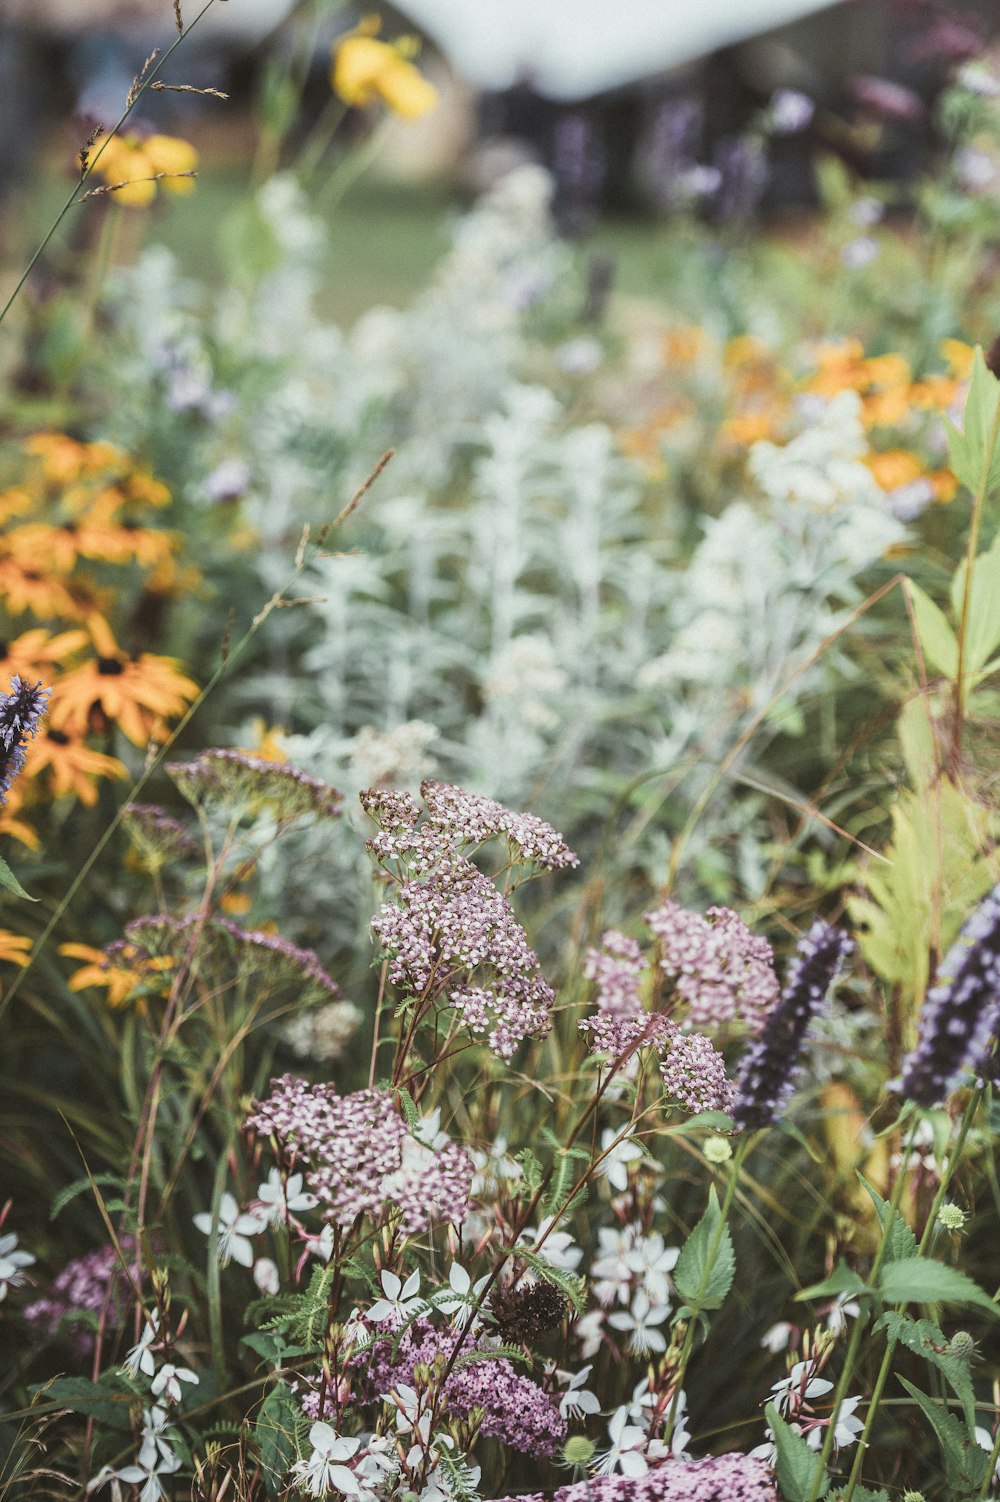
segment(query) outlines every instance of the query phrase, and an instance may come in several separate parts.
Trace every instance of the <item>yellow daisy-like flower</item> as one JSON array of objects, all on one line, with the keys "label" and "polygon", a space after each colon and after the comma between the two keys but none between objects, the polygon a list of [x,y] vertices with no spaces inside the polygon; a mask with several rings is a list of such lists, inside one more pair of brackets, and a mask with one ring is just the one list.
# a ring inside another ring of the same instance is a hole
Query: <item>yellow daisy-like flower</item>
[{"label": "yellow daisy-like flower", "polygon": [[10,963],[23,967],[28,963],[28,955],[32,946],[32,942],[30,938],[18,935],[8,930],[0,929],[0,962]]},{"label": "yellow daisy-like flower", "polygon": [[97,802],[96,778],[101,777],[122,779],[128,776],[126,767],[116,758],[94,750],[81,739],[50,726],[32,741],[26,752],[25,776],[32,777],[47,771],[49,787],[53,798],[71,792],[88,808]]},{"label": "yellow daisy-like flower", "polygon": [[169,956],[151,957],[141,953],[134,945],[123,943],[113,947],[118,951],[114,955],[89,945],[74,943],[65,943],[59,946],[59,952],[66,957],[80,959],[86,963],[68,979],[69,988],[74,991],[95,987],[107,988],[107,1004],[113,1009],[121,1008],[141,988],[147,988],[158,975],[170,968],[173,962]]},{"label": "yellow daisy-like flower", "polygon": [[382,42],[372,33],[378,30],[378,19],[368,18],[358,29],[342,38],[334,47],[331,83],[335,93],[349,106],[364,108],[381,100],[396,114],[407,119],[419,119],[438,104],[438,90],[419,72],[410,59],[418,46],[413,38],[402,38],[393,43]]},{"label": "yellow daisy-like flower", "polygon": [[115,197],[130,207],[145,207],[155,199],[159,185],[176,194],[188,194],[194,191],[194,179],[191,175],[198,165],[198,153],[190,143],[180,138],[156,134],[146,137],[126,132],[114,136],[107,142],[95,163],[94,171],[115,189]]},{"label": "yellow daisy-like flower", "polygon": [[142,652],[133,658],[121,651],[107,623],[95,616],[88,622],[98,658],[62,676],[55,685],[49,711],[49,727],[80,738],[86,734],[95,715],[118,724],[123,733],[137,746],[146,746],[161,720],[179,717],[199,692],[197,684],[184,675],[177,660]]}]

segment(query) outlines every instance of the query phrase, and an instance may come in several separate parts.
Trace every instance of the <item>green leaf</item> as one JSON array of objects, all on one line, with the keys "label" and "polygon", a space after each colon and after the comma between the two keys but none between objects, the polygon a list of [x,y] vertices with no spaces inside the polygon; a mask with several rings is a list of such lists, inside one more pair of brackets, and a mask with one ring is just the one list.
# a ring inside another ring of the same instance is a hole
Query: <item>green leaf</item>
[{"label": "green leaf", "polygon": [[[978,556],[974,562],[966,632],[964,669],[976,680],[986,674],[982,671],[988,664],[988,660],[1000,643],[1000,533],[990,548]],[[951,601],[954,618],[958,623],[961,619],[967,570],[964,559],[954,574],[951,587]]]},{"label": "green leaf", "polygon": [[945,678],[952,680],[958,675],[958,642],[954,631],[940,607],[912,580],[907,577],[905,587],[912,603],[918,634],[923,653],[929,665]]},{"label": "green leaf", "polygon": [[130,1427],[132,1408],[136,1401],[135,1395],[123,1384],[116,1374],[108,1373],[95,1382],[82,1377],[61,1376],[46,1384],[39,1384],[32,1389],[43,1401],[95,1419],[115,1429],[126,1430]]},{"label": "green leaf", "polygon": [[534,1195],[540,1187],[543,1179],[543,1169],[539,1160],[530,1148],[524,1148],[517,1154],[515,1159],[521,1166],[523,1171],[525,1190],[529,1196]]},{"label": "green leaf", "polygon": [[21,885],[5,860],[0,856],[0,886],[15,895],[32,902],[40,900],[31,896]]},{"label": "green leaf", "polygon": [[908,1316],[888,1310],[880,1319],[874,1328],[884,1327],[890,1340],[899,1343],[923,1357],[944,1374],[962,1404],[964,1416],[971,1432],[974,1427],[974,1392],[968,1362],[952,1354],[949,1341],[936,1324],[926,1319],[913,1320]]},{"label": "green leaf", "polygon": [[254,1429],[266,1489],[269,1497],[276,1498],[285,1494],[288,1472],[296,1456],[295,1434],[301,1411],[293,1399],[288,1388],[279,1383],[269,1392],[258,1413]]},{"label": "green leaf", "polygon": [[[889,1243],[884,1255],[883,1267],[889,1263],[914,1257],[917,1250],[917,1238],[898,1209],[893,1217]],[[883,1232],[888,1219],[890,1208],[889,1204],[859,1170],[855,1170],[859,1179],[874,1204]]]},{"label": "green leaf", "polygon": [[[776,1453],[775,1467],[780,1493],[786,1502],[807,1502],[814,1493],[813,1480],[817,1469],[818,1457],[802,1437],[787,1424],[773,1404],[768,1404],[764,1412],[774,1438]],[[830,1477],[824,1472],[819,1488],[814,1494],[818,1497],[824,1497],[830,1486]]]},{"label": "green leaf", "polygon": [[931,1424],[937,1436],[949,1478],[954,1485],[979,1487],[986,1476],[989,1456],[980,1447],[972,1434],[967,1432],[959,1420],[900,1375],[899,1382],[916,1402]]},{"label": "green leaf", "polygon": [[125,1182],[121,1175],[110,1172],[103,1172],[80,1178],[59,1192],[54,1198],[50,1212],[50,1221],[54,1221],[65,1207],[78,1195],[85,1192],[92,1192],[95,1186],[113,1188],[123,1191]]},{"label": "green leaf", "polygon": [[977,494],[985,479],[987,492],[1000,482],[1000,449],[996,435],[997,421],[1000,410],[1000,383],[987,367],[981,347],[976,347],[972,376],[963,416],[963,426],[961,431],[948,423],[949,464],[958,478],[973,494]]},{"label": "green leaf", "polygon": [[833,1273],[823,1281],[807,1288],[796,1294],[795,1300],[799,1302],[832,1297],[845,1293],[862,1295],[871,1291],[865,1282],[840,1259]]},{"label": "green leaf", "polygon": [[300,1355],[313,1354],[322,1349],[319,1345],[309,1348],[300,1345],[290,1344],[278,1330],[261,1330],[242,1337],[240,1343],[247,1346],[263,1359],[276,1365]]},{"label": "green leaf", "polygon": [[673,1274],[675,1286],[682,1299],[695,1310],[719,1309],[730,1289],[735,1275],[735,1256],[728,1226],[721,1226],[721,1212],[716,1191],[712,1185],[705,1213],[687,1239],[681,1251]]},{"label": "green leaf", "polygon": [[882,1267],[879,1282],[880,1295],[888,1303],[971,1303],[986,1310],[996,1317],[1000,1317],[1000,1306],[969,1277],[957,1269],[935,1260],[917,1256],[911,1256]]}]

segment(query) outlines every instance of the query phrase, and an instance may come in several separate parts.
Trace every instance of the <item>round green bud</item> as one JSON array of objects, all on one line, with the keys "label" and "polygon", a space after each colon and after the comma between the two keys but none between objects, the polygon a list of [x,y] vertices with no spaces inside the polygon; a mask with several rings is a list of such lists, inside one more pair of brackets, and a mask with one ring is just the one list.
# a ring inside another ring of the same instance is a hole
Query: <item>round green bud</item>
[{"label": "round green bud", "polygon": [[914,1490],[908,1490],[903,1493],[902,1502],[925,1502],[925,1498],[922,1492]]},{"label": "round green bud", "polygon": [[713,1164],[720,1165],[732,1158],[733,1154],[732,1146],[726,1138],[718,1135],[713,1135],[706,1140],[703,1147],[703,1151],[707,1161]]},{"label": "round green bud", "polygon": [[951,1339],[949,1349],[952,1355],[964,1361],[971,1361],[976,1352],[976,1342],[970,1333],[964,1330],[955,1332]]},{"label": "round green bud", "polygon": [[965,1226],[966,1216],[959,1206],[952,1204],[943,1204],[938,1212],[937,1217],[938,1222],[944,1229],[954,1232],[960,1231]]},{"label": "round green bud", "polygon": [[583,1466],[589,1463],[595,1452],[595,1444],[585,1436],[578,1435],[569,1437],[563,1448],[563,1458],[566,1464],[574,1466]]}]

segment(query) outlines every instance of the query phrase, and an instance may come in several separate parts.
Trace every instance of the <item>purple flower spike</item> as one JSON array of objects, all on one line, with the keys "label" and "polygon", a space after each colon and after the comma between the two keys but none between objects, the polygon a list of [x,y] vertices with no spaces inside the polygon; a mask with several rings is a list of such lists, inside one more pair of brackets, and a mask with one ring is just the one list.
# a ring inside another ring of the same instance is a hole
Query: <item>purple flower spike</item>
[{"label": "purple flower spike", "polygon": [[967,921],[939,968],[937,981],[926,996],[920,1020],[917,1046],[904,1062],[898,1089],[904,1097],[928,1109],[944,1100],[958,1082],[964,1070],[980,1068],[987,1053],[987,1047],[1000,1022],[1000,885],[996,886]]},{"label": "purple flower spike", "polygon": [[11,690],[0,702],[0,804],[6,803],[6,795],[24,763],[26,741],[35,735],[46,708],[50,690],[42,688],[41,681],[32,686],[23,681],[17,674],[11,679]]},{"label": "purple flower spike", "polygon": [[754,1129],[774,1124],[794,1089],[794,1074],[809,1025],[823,1003],[831,985],[853,945],[845,934],[818,919],[798,944],[782,994],[765,1021],[760,1034],[745,1053],[730,1114],[739,1128]]}]

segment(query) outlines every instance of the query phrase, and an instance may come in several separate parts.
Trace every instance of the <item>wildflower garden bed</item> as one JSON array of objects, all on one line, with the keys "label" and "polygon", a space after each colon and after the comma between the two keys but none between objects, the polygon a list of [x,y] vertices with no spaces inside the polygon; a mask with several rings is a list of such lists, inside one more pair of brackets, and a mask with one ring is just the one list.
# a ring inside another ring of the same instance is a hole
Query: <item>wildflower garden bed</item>
[{"label": "wildflower garden bed", "polygon": [[[962,151],[997,151],[999,86],[988,60],[958,73],[940,103],[953,137],[903,234],[883,224],[884,192],[828,163],[810,253],[730,246],[694,215],[665,230],[671,297],[595,309],[585,259],[553,233],[547,174],[521,166],[457,220],[442,264],[405,309],[372,308],[345,330],[322,313],[323,227],[310,148],[247,191],[222,290],[201,285],[150,235],[134,260],[82,284],[49,245],[52,286],[26,281],[3,314],[6,411],[0,494],[3,1073],[0,1244],[0,1496],[401,1501],[545,1496],[560,1502],[943,1502],[992,1496],[1000,1451],[995,1056],[1000,1010],[996,672],[1000,662],[1000,397],[988,272],[998,209],[961,188]],[[193,189],[194,148],[134,127],[161,64],[151,60],[118,132],[87,145],[72,212],[91,215],[95,243],[164,192]],[[332,83],[344,103],[416,116],[434,101],[408,50],[363,27],[338,45]]]}]

